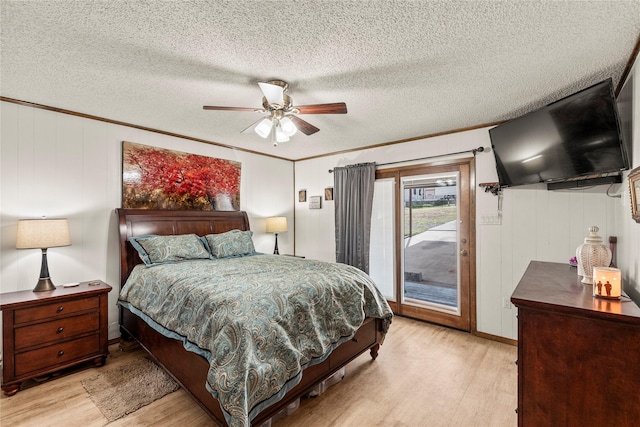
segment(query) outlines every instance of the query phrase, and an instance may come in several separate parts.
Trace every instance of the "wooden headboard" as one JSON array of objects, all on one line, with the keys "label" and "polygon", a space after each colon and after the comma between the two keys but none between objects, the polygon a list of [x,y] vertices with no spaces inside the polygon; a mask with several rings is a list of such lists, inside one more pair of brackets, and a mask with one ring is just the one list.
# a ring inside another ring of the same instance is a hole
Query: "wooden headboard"
[{"label": "wooden headboard", "polygon": [[159,235],[173,235],[194,233],[200,236],[222,233],[233,229],[246,230],[250,229],[247,213],[243,211],[187,211],[165,210],[133,209],[124,209],[120,208],[116,210],[119,220],[120,250],[121,263],[120,270],[120,286],[123,286],[134,266],[142,262],[137,252],[127,239],[132,236],[148,235],[152,234]]}]

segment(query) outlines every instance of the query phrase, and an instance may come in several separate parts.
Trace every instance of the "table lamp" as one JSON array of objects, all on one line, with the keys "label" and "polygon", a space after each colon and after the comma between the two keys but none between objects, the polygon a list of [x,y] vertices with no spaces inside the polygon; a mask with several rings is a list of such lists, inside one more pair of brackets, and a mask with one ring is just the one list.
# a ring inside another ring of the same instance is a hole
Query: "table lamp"
[{"label": "table lamp", "polygon": [[279,254],[278,247],[278,232],[287,232],[287,221],[286,217],[271,217],[266,219],[266,233],[275,233],[275,243],[274,254]]},{"label": "table lamp", "polygon": [[51,280],[49,275],[47,259],[47,249],[52,247],[71,246],[70,236],[67,219],[24,219],[18,221],[16,249],[31,249],[40,248],[42,251],[42,259],[40,276],[36,286],[33,290],[35,292],[50,291],[55,289],[55,286]]}]

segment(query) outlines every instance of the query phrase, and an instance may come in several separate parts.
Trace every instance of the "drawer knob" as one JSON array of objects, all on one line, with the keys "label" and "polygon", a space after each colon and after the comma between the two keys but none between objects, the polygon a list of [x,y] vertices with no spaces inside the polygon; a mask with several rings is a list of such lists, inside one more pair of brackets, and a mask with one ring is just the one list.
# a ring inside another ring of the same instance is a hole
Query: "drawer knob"
[{"label": "drawer knob", "polygon": [[57,310],[57,312],[62,312],[64,308],[62,307],[64,306],[59,306]]},{"label": "drawer knob", "polygon": [[63,332],[64,328],[63,327],[60,327],[57,329],[57,333],[59,333]]},{"label": "drawer knob", "polygon": [[62,356],[64,355],[64,351],[62,350],[61,349],[58,353],[58,356]]}]

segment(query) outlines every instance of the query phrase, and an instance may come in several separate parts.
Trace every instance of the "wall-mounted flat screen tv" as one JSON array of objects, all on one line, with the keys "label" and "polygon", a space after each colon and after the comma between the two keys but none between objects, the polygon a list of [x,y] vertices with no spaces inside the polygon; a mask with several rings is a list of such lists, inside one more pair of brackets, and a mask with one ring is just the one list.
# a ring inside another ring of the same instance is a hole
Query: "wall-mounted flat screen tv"
[{"label": "wall-mounted flat screen tv", "polygon": [[[601,82],[518,118],[503,123],[489,130],[500,185],[506,187],[548,182],[548,189],[584,186],[587,181],[595,182],[604,177],[615,176],[620,183],[620,171],[630,168],[622,137],[616,103],[611,78]],[[552,187],[553,183],[563,183],[568,184]]]}]

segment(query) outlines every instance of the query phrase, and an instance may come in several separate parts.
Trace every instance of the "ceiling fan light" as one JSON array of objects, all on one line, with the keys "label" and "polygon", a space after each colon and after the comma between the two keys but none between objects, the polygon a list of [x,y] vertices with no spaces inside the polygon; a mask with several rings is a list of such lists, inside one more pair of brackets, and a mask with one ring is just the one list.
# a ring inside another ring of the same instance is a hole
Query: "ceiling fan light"
[{"label": "ceiling fan light", "polygon": [[270,118],[265,118],[256,126],[255,131],[257,134],[263,138],[267,138],[270,134],[273,124],[273,123]]},{"label": "ceiling fan light", "polygon": [[289,136],[283,131],[282,127],[278,125],[275,130],[275,137],[277,142],[280,143],[289,141]]},{"label": "ceiling fan light", "polygon": [[297,128],[292,120],[288,117],[284,117],[280,120],[280,124],[282,128],[282,131],[289,137],[293,136],[297,131]]}]

